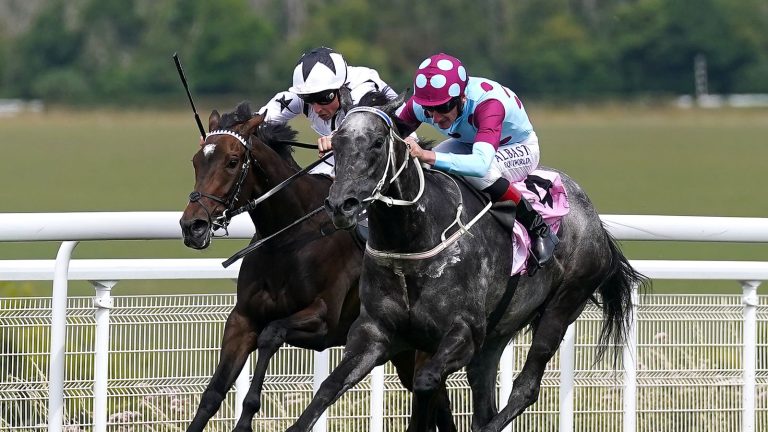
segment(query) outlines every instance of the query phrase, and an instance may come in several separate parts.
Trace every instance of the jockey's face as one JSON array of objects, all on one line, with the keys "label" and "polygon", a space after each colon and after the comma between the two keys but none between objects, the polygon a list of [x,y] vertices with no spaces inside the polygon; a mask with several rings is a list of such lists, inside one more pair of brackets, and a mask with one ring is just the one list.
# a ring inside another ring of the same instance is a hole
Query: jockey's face
[{"label": "jockey's face", "polygon": [[311,103],[310,105],[312,109],[319,117],[325,121],[329,120],[335,115],[338,110],[340,106],[340,102],[339,97],[335,97],[333,100],[326,104],[315,103]]},{"label": "jockey's face", "polygon": [[448,129],[452,125],[459,115],[459,111],[460,107],[464,104],[466,98],[463,95],[460,102],[453,105],[451,109],[446,112],[439,112],[442,110],[429,110],[425,109],[425,113],[434,120],[435,125],[442,129]]}]

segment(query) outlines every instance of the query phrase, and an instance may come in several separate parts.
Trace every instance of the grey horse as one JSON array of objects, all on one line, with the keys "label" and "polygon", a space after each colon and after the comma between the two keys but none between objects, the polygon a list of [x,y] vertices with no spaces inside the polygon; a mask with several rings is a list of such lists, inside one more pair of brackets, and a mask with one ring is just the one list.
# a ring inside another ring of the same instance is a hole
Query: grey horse
[{"label": "grey horse", "polygon": [[[541,381],[546,365],[557,350],[569,324],[575,321],[590,300],[598,304],[603,312],[599,358],[607,347],[622,344],[628,324],[632,287],[646,285],[647,279],[632,268],[604,227],[586,194],[566,175],[561,173],[568,195],[570,208],[557,235],[562,239],[554,259],[532,277],[510,277],[510,235],[493,217],[480,217],[467,233],[456,227],[457,211],[464,226],[486,205],[468,187],[446,174],[430,170],[421,174],[418,164],[409,164],[407,147],[399,138],[393,113],[403,97],[379,108],[352,110],[333,137],[337,174],[325,206],[337,228],[353,228],[361,212],[367,208],[370,232],[360,283],[361,312],[350,330],[343,359],[326,380],[290,431],[308,431],[325,409],[372,370],[406,349],[416,349],[433,354],[415,376],[413,386],[417,394],[428,395],[438,390],[448,375],[465,366],[473,397],[472,430],[499,431],[538,399]],[[510,338],[529,325],[534,336],[523,369],[516,378],[506,406],[497,413],[495,398],[496,373],[502,352]],[[451,231],[459,234],[452,243]]]}]

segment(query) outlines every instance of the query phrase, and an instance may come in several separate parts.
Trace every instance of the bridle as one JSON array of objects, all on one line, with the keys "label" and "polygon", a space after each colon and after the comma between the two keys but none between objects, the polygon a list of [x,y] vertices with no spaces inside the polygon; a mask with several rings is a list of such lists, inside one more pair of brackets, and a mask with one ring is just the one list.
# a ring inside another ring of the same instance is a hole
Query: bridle
[{"label": "bridle", "polygon": [[[425,185],[423,170],[420,162],[416,158],[412,158],[417,170],[419,178],[419,190],[416,196],[413,200],[405,200],[397,199],[383,195],[381,191],[387,182],[387,177],[390,167],[394,170],[396,166],[396,162],[394,148],[394,141],[405,143],[407,154],[410,150],[410,144],[402,139],[396,132],[391,118],[383,111],[373,107],[361,106],[351,109],[347,114],[345,121],[352,114],[358,112],[366,112],[374,114],[385,122],[388,128],[387,147],[388,148],[387,161],[384,173],[369,197],[363,200],[364,203],[375,201],[381,201],[390,206],[394,205],[399,206],[409,206],[415,204],[421,197],[423,193]],[[388,183],[393,183],[406,167],[410,159],[406,156],[398,169],[389,180]]]},{"label": "bridle", "polygon": [[[250,170],[253,160],[251,154],[252,145],[251,142],[238,133],[230,130],[220,129],[206,133],[205,140],[212,136],[227,135],[236,139],[246,148],[245,159],[243,162],[237,179],[233,184],[225,198],[203,192],[193,191],[189,196],[189,202],[198,204],[206,211],[212,237],[217,229],[222,229],[225,231],[225,235],[229,234],[227,229],[232,217],[238,212],[235,206],[242,188],[242,186]],[[205,206],[200,200],[203,197],[207,198],[224,206],[226,208],[219,217],[213,218],[211,209]]]},{"label": "bridle", "polygon": [[[415,156],[413,160],[416,166],[420,182],[419,191],[414,199],[409,201],[396,199],[382,195],[381,191],[386,181],[390,164],[394,170],[396,164],[394,152],[394,141],[399,141],[405,144],[407,152],[410,152],[410,144],[397,135],[391,117],[383,111],[376,108],[363,106],[354,108],[347,113],[346,121],[353,112],[368,112],[374,114],[385,122],[389,129],[387,162],[384,173],[369,197],[362,202],[382,201],[388,205],[409,206],[415,204],[421,197],[424,191],[425,183],[422,166]],[[491,209],[492,201],[488,203],[475,217],[466,224],[461,221],[460,217],[463,211],[463,203],[461,200],[456,211],[456,219],[441,233],[441,242],[431,249],[423,252],[409,253],[400,253],[381,251],[373,248],[367,242],[365,253],[377,259],[390,259],[420,260],[434,257],[460,238],[464,234],[486,213]],[[389,181],[390,184],[396,179],[407,165],[410,158],[406,157],[400,167]],[[442,174],[451,179],[459,192],[457,196],[461,197],[460,188],[454,179],[441,171],[434,170],[434,172]],[[450,237],[446,237],[447,233],[455,224],[458,228]]]}]

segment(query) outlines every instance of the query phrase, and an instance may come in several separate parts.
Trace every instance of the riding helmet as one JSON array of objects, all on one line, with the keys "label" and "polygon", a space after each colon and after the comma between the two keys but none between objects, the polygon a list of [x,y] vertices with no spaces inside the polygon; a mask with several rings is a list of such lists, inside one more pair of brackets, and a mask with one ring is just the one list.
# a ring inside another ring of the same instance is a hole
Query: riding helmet
[{"label": "riding helmet", "polygon": [[435,106],[443,104],[455,97],[463,95],[467,84],[468,78],[465,68],[457,58],[443,53],[439,53],[426,59],[419,65],[414,78],[414,93],[413,100],[421,106]]},{"label": "riding helmet", "polygon": [[295,94],[311,94],[320,92],[326,90],[335,90],[341,88],[347,80],[347,65],[342,55],[326,47],[318,47],[304,54],[299,60],[294,70],[293,77],[293,86],[288,89]]}]

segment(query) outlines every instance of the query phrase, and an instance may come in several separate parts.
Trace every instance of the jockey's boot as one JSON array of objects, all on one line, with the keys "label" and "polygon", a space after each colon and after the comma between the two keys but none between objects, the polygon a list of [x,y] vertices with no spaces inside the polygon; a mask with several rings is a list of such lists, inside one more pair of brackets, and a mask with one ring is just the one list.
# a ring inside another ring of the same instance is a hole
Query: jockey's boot
[{"label": "jockey's boot", "polygon": [[[531,238],[531,250],[534,257],[537,268],[540,268],[552,259],[555,248],[559,242],[557,235],[551,231],[549,227],[538,212],[533,209],[528,201],[523,198],[518,204],[516,218],[527,230]],[[529,276],[535,273],[536,268],[529,268]]]}]

